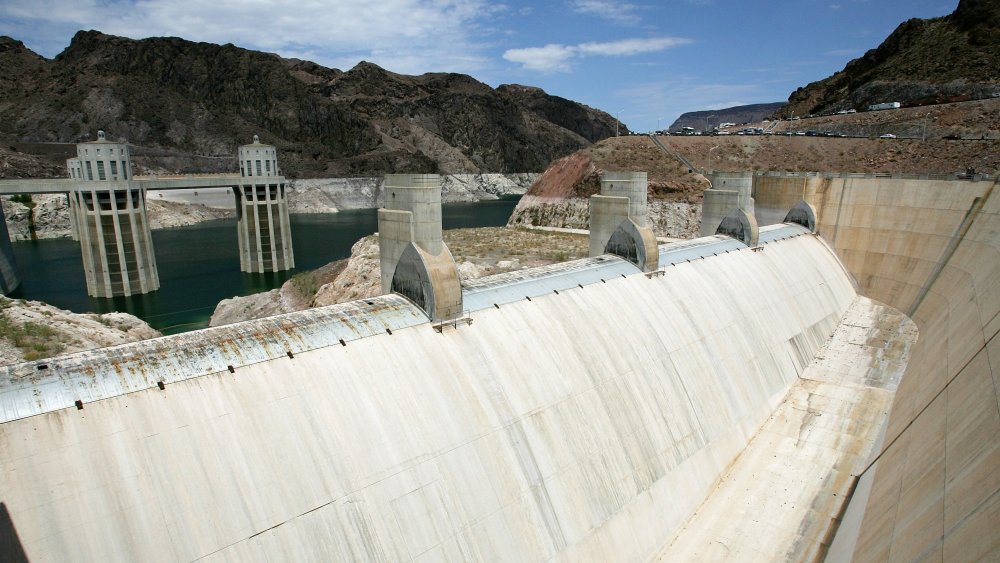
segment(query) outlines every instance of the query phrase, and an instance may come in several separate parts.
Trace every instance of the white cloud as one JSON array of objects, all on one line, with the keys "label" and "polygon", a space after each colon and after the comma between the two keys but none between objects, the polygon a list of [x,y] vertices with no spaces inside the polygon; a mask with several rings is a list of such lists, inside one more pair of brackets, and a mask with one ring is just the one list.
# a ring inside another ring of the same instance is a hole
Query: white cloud
[{"label": "white cloud", "polygon": [[585,43],[578,46],[579,52],[583,55],[626,56],[661,51],[676,46],[690,43],[690,39],[669,37],[638,39],[627,39],[618,41],[599,43]]},{"label": "white cloud", "polygon": [[[480,37],[492,32],[488,27],[491,16],[504,9],[485,0],[339,0],[332,2],[317,0],[255,0],[138,0],[134,1],[80,0],[34,0],[0,3],[0,29],[21,33],[29,32],[45,50],[53,49],[54,36],[59,32],[63,48],[69,35],[78,29],[98,29],[106,33],[136,38],[156,36],[177,36],[194,41],[226,43],[293,56],[308,53],[311,59],[322,64],[337,62],[369,60],[398,72],[409,73],[436,70],[470,72],[481,68],[487,63]],[[28,35],[22,38],[31,47]],[[50,57],[55,52],[42,52]]]},{"label": "white cloud", "polygon": [[574,45],[549,44],[543,47],[512,49],[505,51],[502,58],[511,62],[520,63],[525,69],[545,72],[568,71],[571,67],[572,60],[579,57],[598,56],[628,56],[662,51],[675,46],[690,43],[690,39],[669,37],[630,39],[604,43],[593,42]]},{"label": "white cloud", "polygon": [[543,47],[536,47],[517,49],[511,49],[504,52],[503,59],[521,64],[525,69],[546,72],[569,70],[569,62],[577,53],[576,47],[555,44],[551,44]]},{"label": "white cloud", "polygon": [[597,16],[618,24],[625,25],[638,25],[642,20],[635,14],[636,8],[634,4],[623,2],[618,2],[611,0],[572,0],[571,5],[575,12],[585,14]]}]

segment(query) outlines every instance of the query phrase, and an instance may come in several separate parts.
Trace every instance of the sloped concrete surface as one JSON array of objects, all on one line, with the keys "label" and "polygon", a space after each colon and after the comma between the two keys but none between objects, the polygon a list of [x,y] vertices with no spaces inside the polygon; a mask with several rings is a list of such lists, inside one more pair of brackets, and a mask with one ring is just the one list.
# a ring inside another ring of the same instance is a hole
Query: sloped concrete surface
[{"label": "sloped concrete surface", "polygon": [[[427,322],[284,354],[284,341],[299,341],[296,325],[270,321],[281,332],[255,343],[244,323],[188,334],[247,337],[217,348],[212,363],[154,386],[100,398],[101,389],[123,377],[156,382],[175,363],[108,363],[113,370],[90,376],[81,365],[78,382],[93,392],[81,411],[72,406],[0,424],[0,499],[7,511],[7,532],[33,562],[49,561],[480,560],[527,561],[644,561],[669,541],[768,417],[834,330],[855,297],[853,286],[829,248],[817,237],[799,236],[776,241],[761,252],[744,249],[669,266],[663,275],[632,274],[481,310],[472,315],[472,324],[436,330]],[[59,384],[59,362],[52,361],[44,377],[30,364],[43,403],[50,377]],[[352,320],[304,315],[318,323],[352,324]],[[261,360],[234,364],[229,358],[236,353]],[[62,398],[76,388],[57,386],[53,391]],[[128,356],[121,346],[108,352]]]},{"label": "sloped concrete surface", "polygon": [[828,343],[823,347],[761,430],[757,433],[708,498],[667,549],[654,559],[661,562],[682,561],[716,562],[733,561],[810,561],[823,555],[828,534],[850,492],[853,480],[865,467],[918,332],[913,322],[897,311],[866,298],[857,297]]}]

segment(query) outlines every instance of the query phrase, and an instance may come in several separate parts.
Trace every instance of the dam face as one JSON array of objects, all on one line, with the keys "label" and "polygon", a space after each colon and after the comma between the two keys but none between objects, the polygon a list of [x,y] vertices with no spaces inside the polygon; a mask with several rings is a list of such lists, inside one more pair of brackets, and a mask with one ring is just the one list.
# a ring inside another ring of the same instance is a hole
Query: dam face
[{"label": "dam face", "polygon": [[858,282],[860,293],[893,306],[911,317],[921,332],[895,397],[880,446],[859,476],[858,487],[829,554],[829,561],[941,560],[946,561],[980,561],[1000,558],[1000,411],[1000,346],[995,338],[1000,324],[1000,200],[995,179],[956,180],[758,175],[754,188],[759,224],[774,224],[781,208],[797,198],[809,201],[817,210],[820,234],[826,239]]},{"label": "dam face", "polygon": [[[758,237],[754,247],[721,235],[659,246],[658,269],[647,273],[611,254],[475,280],[462,287],[468,323],[433,325],[420,307],[396,294],[5,368],[0,373],[0,533],[2,552],[36,560],[415,560],[596,561],[675,560],[982,561],[1000,555],[1000,397],[994,366],[1000,365],[1000,201],[994,182],[802,177],[770,180],[769,189],[754,192]],[[763,217],[793,199],[811,203],[819,233]]]},{"label": "dam face", "polygon": [[852,282],[823,241],[794,225],[758,252],[724,236],[660,249],[669,264],[660,275],[647,275],[618,257],[602,256],[469,286],[470,323],[435,331],[420,310],[397,295],[58,358],[10,367],[4,372],[0,401],[6,421],[0,425],[0,496],[18,545],[30,560],[181,560],[244,561],[268,558],[342,560],[645,560],[672,537],[802,373],[856,297]]}]

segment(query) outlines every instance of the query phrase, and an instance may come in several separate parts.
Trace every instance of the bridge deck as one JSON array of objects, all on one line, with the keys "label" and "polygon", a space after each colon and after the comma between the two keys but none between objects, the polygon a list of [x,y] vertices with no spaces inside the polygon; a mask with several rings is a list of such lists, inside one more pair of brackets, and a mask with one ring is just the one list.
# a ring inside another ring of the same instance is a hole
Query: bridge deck
[{"label": "bridge deck", "polygon": [[[91,190],[105,190],[112,186],[116,189],[125,189],[129,187],[144,187],[147,191],[160,190],[189,189],[199,189],[219,187],[233,187],[253,178],[243,178],[237,174],[228,174],[210,175],[206,174],[187,176],[160,176],[140,177],[127,181],[110,182],[106,181],[81,181],[67,178],[63,179],[26,179],[0,180],[0,195],[69,193],[72,189]],[[286,179],[282,176],[267,177],[269,182],[284,183]]]}]

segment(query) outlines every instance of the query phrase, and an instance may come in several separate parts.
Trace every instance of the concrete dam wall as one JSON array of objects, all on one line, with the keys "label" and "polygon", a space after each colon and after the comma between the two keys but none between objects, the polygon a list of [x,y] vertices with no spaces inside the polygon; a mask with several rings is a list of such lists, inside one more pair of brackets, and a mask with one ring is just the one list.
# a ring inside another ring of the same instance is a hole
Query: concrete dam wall
[{"label": "concrete dam wall", "polygon": [[[1000,202],[995,182],[914,182],[885,180],[865,183],[854,181],[832,186],[823,205],[821,230],[861,283],[862,291],[911,315],[921,333],[899,387],[880,451],[859,485],[859,502],[867,499],[853,552],[856,561],[910,560],[965,561],[995,560],[1000,552],[1000,394],[1000,343],[996,339],[1000,318]],[[840,220],[830,219],[840,209]]]},{"label": "concrete dam wall", "polygon": [[645,560],[672,539],[825,343],[857,296],[849,275],[823,241],[792,226],[756,251],[723,236],[661,247],[662,272],[646,275],[618,257],[602,256],[468,284],[469,323],[434,328],[413,304],[395,295],[9,367],[0,378],[0,530],[5,553],[20,553],[32,561],[452,560]]},{"label": "concrete dam wall", "polygon": [[777,177],[759,176],[754,190],[758,220],[762,225],[780,221],[778,210],[792,200],[805,199],[816,205],[820,234],[830,243],[859,283],[861,293],[890,305],[911,316],[921,332],[894,400],[881,446],[860,478],[858,487],[830,555],[831,561],[986,561],[1000,557],[1000,413],[1000,346],[996,339],[1000,318],[1000,203],[996,181],[958,181],[869,178]]}]

